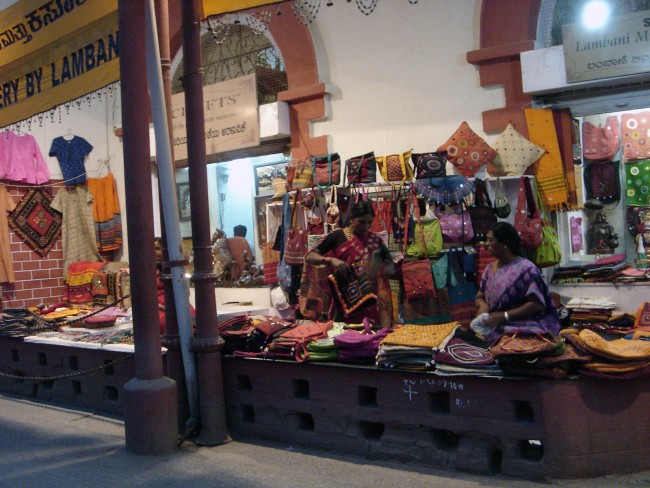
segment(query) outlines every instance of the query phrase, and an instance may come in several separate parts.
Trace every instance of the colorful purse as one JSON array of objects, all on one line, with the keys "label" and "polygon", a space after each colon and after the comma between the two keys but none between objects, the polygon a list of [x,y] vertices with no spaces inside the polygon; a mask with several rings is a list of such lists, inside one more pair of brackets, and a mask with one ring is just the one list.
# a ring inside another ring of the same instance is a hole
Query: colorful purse
[{"label": "colorful purse", "polygon": [[353,265],[348,276],[337,271],[328,276],[328,281],[331,287],[332,293],[336,300],[345,317],[347,317],[366,304],[371,303],[377,300],[377,296],[374,292],[372,284],[368,281],[366,273]]},{"label": "colorful purse", "polygon": [[593,162],[586,164],[584,171],[584,175],[586,195],[587,200],[596,199],[604,203],[614,203],[619,201],[620,197],[620,180],[619,161],[607,161],[603,162]]},{"label": "colorful purse", "polygon": [[597,127],[589,121],[584,122],[582,128],[582,146],[584,159],[592,161],[604,161],[611,160],[618,151],[620,142],[619,129],[619,125],[617,116],[608,116],[605,127],[600,126]]},{"label": "colorful purse", "polygon": [[[411,261],[404,261],[402,264],[402,274],[404,290],[404,296],[406,300],[426,298],[436,295],[431,264],[428,258]],[[407,209],[407,222],[409,219],[409,211],[412,207],[415,212],[417,222],[421,227],[419,206],[417,202],[415,191],[411,191],[411,204]],[[406,255],[408,236],[408,231],[407,229],[404,241],[404,254]],[[426,249],[426,244],[424,240],[424,234],[422,231],[420,238],[422,249]]]},{"label": "colorful purse", "polygon": [[395,182],[402,182],[413,179],[413,171],[410,164],[411,151],[407,151],[401,154],[392,154],[392,155],[376,157],[376,161],[383,179],[393,186],[397,187],[398,185],[394,185]]},{"label": "colorful purse", "polygon": [[291,227],[288,229],[283,258],[286,264],[294,266],[304,264],[304,258],[308,249],[308,235],[297,222],[296,211],[300,203],[300,196],[301,192],[297,191],[294,200],[291,221]]},{"label": "colorful purse", "polygon": [[440,223],[443,238],[443,242],[450,244],[458,244],[471,242],[474,237],[474,233],[470,216],[468,212],[461,203],[461,213],[449,213],[443,212],[440,208],[436,207],[436,214]]},{"label": "colorful purse", "polygon": [[[542,241],[539,247],[532,251],[531,255],[531,259],[539,268],[551,267],[560,264],[562,260],[562,254],[557,234],[551,221],[542,214],[543,221],[542,234]],[[538,191],[536,191],[537,204],[540,209],[544,208]]]},{"label": "colorful purse", "polygon": [[313,179],[313,169],[311,163],[303,160],[291,160],[287,166],[287,187],[288,191],[297,190],[314,186]]},{"label": "colorful purse", "polygon": [[504,219],[508,217],[511,211],[510,205],[505,193],[502,180],[499,178],[497,178],[495,188],[495,197],[494,206],[497,217]]},{"label": "colorful purse", "polygon": [[448,161],[444,157],[444,156],[436,152],[429,152],[427,153],[412,154],[411,157],[415,172],[415,178],[418,179],[442,177],[446,176],[446,165]]},{"label": "colorful purse", "polygon": [[377,164],[375,158],[374,152],[369,152],[369,153],[351,158],[345,161],[345,178],[348,184],[353,184],[374,183],[376,180],[376,174]]},{"label": "colorful purse", "polygon": [[470,217],[472,229],[474,234],[472,242],[484,242],[487,238],[487,233],[497,222],[497,217],[491,201],[487,192],[486,183],[482,180],[476,177],[475,182],[476,187],[475,192],[475,202],[474,206],[468,207],[467,211]]},{"label": "colorful purse", "polygon": [[326,188],[340,183],[340,165],[341,161],[338,153],[332,153],[321,156],[312,156],[311,159],[314,178],[314,183],[320,188]]},{"label": "colorful purse", "polygon": [[521,176],[518,194],[518,201],[514,225],[519,234],[522,247],[529,250],[537,249],[542,241],[542,220],[540,212],[536,204],[536,200],[532,193],[531,185],[528,178]]}]

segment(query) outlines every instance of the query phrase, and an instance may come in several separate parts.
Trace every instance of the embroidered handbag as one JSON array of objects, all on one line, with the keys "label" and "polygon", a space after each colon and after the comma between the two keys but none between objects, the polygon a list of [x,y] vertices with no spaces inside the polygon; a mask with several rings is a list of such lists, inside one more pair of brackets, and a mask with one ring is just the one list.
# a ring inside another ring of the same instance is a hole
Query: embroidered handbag
[{"label": "embroidered handbag", "polygon": [[291,227],[288,229],[283,258],[285,263],[289,265],[304,265],[304,258],[307,252],[308,235],[297,222],[297,217],[296,215],[297,209],[300,205],[300,196],[301,192],[297,191],[294,200],[291,222]]},{"label": "embroidered handbag", "polygon": [[328,276],[333,295],[337,301],[341,310],[346,317],[350,315],[363,306],[377,300],[377,296],[372,285],[368,280],[366,273],[351,266],[351,270],[348,276],[338,271]]},{"label": "embroidered handbag", "polygon": [[[424,298],[436,295],[435,291],[430,260],[426,258],[412,261],[404,261],[402,264],[402,274],[404,290],[404,296],[406,300]],[[417,201],[415,192],[411,191],[411,204],[407,208],[407,222],[410,209],[413,208],[416,214],[416,220],[420,223],[419,207]],[[424,241],[424,233],[420,234],[422,248],[425,249],[426,245]],[[406,254],[408,235],[406,235],[404,241],[404,254]]]},{"label": "embroidered handbag", "polygon": [[351,158],[345,161],[345,178],[348,184],[374,183],[376,180],[376,173],[377,165],[374,152],[370,152],[365,154]]},{"label": "embroidered handbag", "polygon": [[586,186],[586,194],[587,200],[596,199],[604,203],[611,203],[618,202],[620,198],[620,180],[619,161],[606,161],[604,162],[592,162],[587,164],[584,170],[584,178]]},{"label": "embroidered handbag", "polygon": [[535,249],[542,243],[542,219],[534,197],[529,179],[521,176],[518,193],[518,201],[514,225],[519,234],[522,247],[529,250]]},{"label": "embroidered handbag", "polygon": [[394,185],[395,182],[402,182],[413,179],[413,172],[410,163],[411,152],[410,150],[400,154],[394,154],[386,156],[376,157],[376,161],[383,179],[393,186],[400,186],[398,185]]},{"label": "embroidered handbag", "polygon": [[319,156],[312,156],[311,159],[314,178],[314,183],[320,188],[324,188],[340,184],[340,165],[341,161],[338,152],[325,155]]},{"label": "embroidered handbag", "polygon": [[436,208],[436,214],[440,223],[443,237],[443,242],[450,244],[461,244],[462,242],[469,243],[474,237],[474,233],[469,213],[464,209],[464,205],[460,204],[461,213],[449,213],[443,212],[440,208]]},{"label": "embroidered handbag", "polygon": [[620,142],[619,129],[619,124],[617,116],[608,116],[605,127],[602,127],[599,123],[598,127],[588,121],[584,122],[582,128],[582,145],[584,158],[591,161],[604,161],[611,160],[618,151]]},{"label": "embroidered handbag", "polygon": [[471,242],[484,242],[487,238],[487,233],[497,222],[497,217],[488,194],[485,182],[477,178],[475,181],[475,202],[474,206],[468,207],[467,211],[469,215],[474,236]]},{"label": "embroidered handbag", "polygon": [[280,252],[273,250],[273,245],[272,241],[261,245],[262,252],[264,283],[266,285],[274,285],[278,283],[277,269],[279,261]]},{"label": "embroidered handbag", "polygon": [[542,268],[555,266],[561,263],[562,255],[557,234],[551,222],[547,220],[544,220],[542,230],[542,242],[539,247],[532,251],[531,259],[538,267]]},{"label": "embroidered handbag", "polygon": [[511,211],[510,205],[505,193],[502,180],[499,178],[497,178],[495,188],[495,197],[494,206],[497,217],[504,219],[508,217]]},{"label": "embroidered handbag", "polygon": [[[476,313],[475,301],[476,295],[476,288],[475,284],[466,280],[463,273],[459,274],[455,272],[455,267],[454,260],[460,263],[460,269],[463,270],[462,263],[462,256],[461,251],[451,248],[448,252],[447,283],[451,315],[451,319],[460,323],[468,327]],[[457,284],[453,285],[451,281],[451,273],[456,273],[456,277]]]},{"label": "embroidered handbag", "polygon": [[313,179],[313,171],[311,163],[303,160],[291,160],[287,166],[287,187],[288,191],[297,190],[314,186]]},{"label": "embroidered handbag", "polygon": [[330,189],[330,195],[328,205],[326,212],[326,222],[328,226],[333,226],[339,223],[340,217],[340,210],[337,203],[337,187],[333,185]]},{"label": "embroidered handbag", "polygon": [[412,154],[411,157],[413,163],[415,174],[415,178],[419,179],[441,177],[446,177],[446,167],[447,161],[442,154],[435,152],[428,152],[426,153]]}]

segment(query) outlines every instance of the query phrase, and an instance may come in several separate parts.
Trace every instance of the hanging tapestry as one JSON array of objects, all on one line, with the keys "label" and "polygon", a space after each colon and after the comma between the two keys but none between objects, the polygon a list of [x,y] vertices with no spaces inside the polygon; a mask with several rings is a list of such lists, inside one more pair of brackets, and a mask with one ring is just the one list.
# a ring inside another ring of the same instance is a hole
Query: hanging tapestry
[{"label": "hanging tapestry", "polygon": [[11,227],[22,239],[29,246],[42,257],[47,255],[61,234],[62,226],[62,214],[51,207],[52,197],[46,190],[39,188],[31,188],[23,197],[11,214],[9,221]]}]

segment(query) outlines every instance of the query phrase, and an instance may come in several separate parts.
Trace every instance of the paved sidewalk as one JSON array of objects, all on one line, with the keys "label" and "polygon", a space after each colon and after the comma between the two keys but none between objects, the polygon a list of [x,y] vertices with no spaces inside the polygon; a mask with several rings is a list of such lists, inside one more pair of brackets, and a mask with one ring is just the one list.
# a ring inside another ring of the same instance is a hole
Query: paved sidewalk
[{"label": "paved sidewalk", "polygon": [[307,487],[394,488],[443,487],[447,488],[492,487],[539,487],[547,485],[574,487],[650,486],[650,472],[621,476],[610,476],[587,480],[565,480],[543,483],[518,480],[502,476],[476,476],[464,473],[431,469],[396,463],[375,462],[275,443],[261,442],[233,442],[217,447],[199,447],[187,441],[176,453],[164,456],[146,456],[129,453],[125,449],[123,422],[118,418],[112,418],[89,411],[72,409],[0,394],[0,487],[24,488],[91,487],[176,487],[303,488]]}]

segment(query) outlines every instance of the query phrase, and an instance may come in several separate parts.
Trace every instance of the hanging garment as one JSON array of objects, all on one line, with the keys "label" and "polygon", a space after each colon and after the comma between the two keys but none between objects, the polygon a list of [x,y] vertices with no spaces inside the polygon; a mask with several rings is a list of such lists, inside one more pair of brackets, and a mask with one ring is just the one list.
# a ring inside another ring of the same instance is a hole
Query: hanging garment
[{"label": "hanging garment", "polygon": [[116,183],[115,179],[111,172],[102,178],[88,178],[87,182],[88,190],[93,194],[93,216],[97,242],[97,246],[100,252],[111,251],[121,248],[123,242],[122,233],[121,215]]},{"label": "hanging garment", "polygon": [[77,136],[73,136],[72,140],[68,140],[63,137],[58,137],[53,140],[49,153],[49,156],[57,158],[59,162],[63,175],[64,181],[66,185],[72,185],[82,183],[86,181],[86,172],[84,162],[87,155],[92,151],[93,147],[84,138]]},{"label": "hanging garment", "polygon": [[79,261],[88,261],[99,262],[103,261],[97,249],[93,215],[93,197],[86,187],[67,187],[59,190],[50,206],[63,214],[63,247],[64,263],[63,270],[65,279],[70,264]]},{"label": "hanging garment", "polygon": [[17,134],[11,131],[5,131],[0,136],[0,178],[12,181],[33,184],[41,184],[50,181],[50,173],[43,156],[34,137],[28,134],[22,135]]},{"label": "hanging garment", "polygon": [[15,282],[10,244],[10,238],[7,215],[7,212],[11,212],[16,206],[12,198],[4,186],[0,186],[0,283],[10,282],[11,283]]}]

